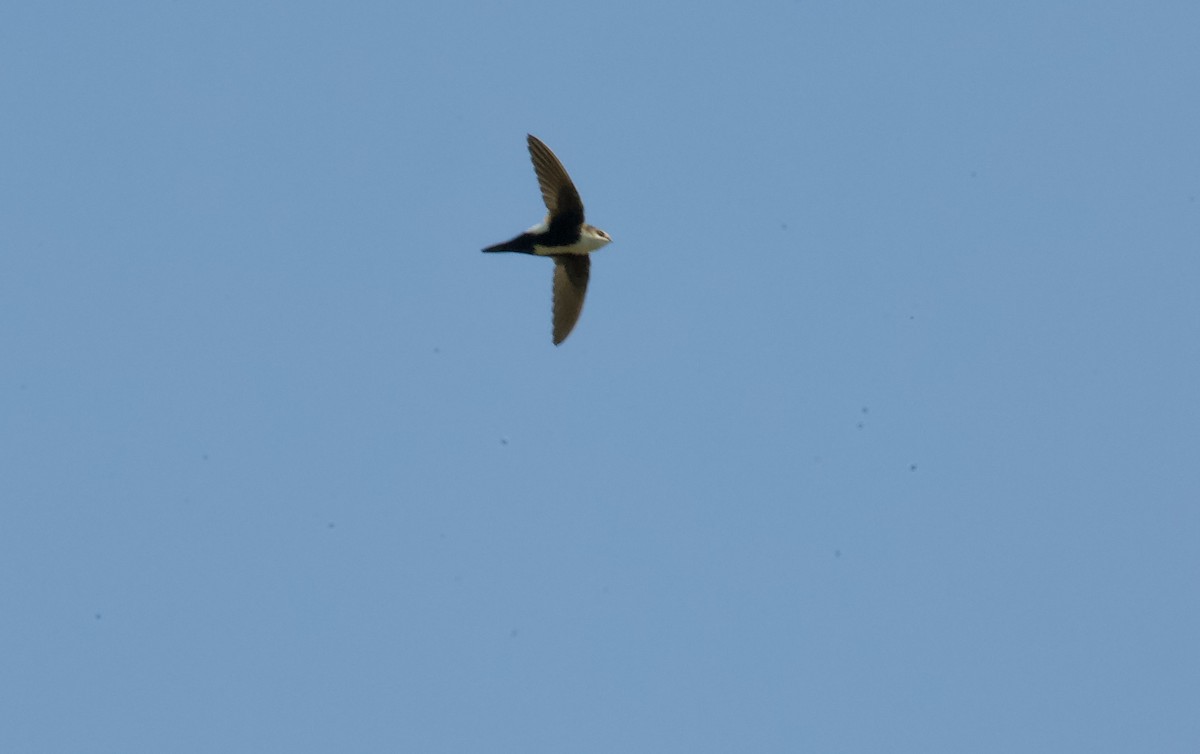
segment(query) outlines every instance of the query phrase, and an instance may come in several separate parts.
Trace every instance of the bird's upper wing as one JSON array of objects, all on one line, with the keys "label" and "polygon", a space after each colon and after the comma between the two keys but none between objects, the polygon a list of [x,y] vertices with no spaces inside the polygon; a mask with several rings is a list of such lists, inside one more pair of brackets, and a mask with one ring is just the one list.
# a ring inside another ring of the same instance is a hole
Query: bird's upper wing
[{"label": "bird's upper wing", "polygon": [[527,138],[529,150],[545,203],[552,223],[557,220],[564,223],[582,224],[584,220],[584,212],[582,202],[574,185],[562,164],[550,149],[536,137],[530,134]]},{"label": "bird's upper wing", "polygon": [[570,333],[578,320],[582,309],[590,273],[590,258],[584,254],[555,256],[555,268],[553,282],[553,341],[556,346],[564,341]]}]

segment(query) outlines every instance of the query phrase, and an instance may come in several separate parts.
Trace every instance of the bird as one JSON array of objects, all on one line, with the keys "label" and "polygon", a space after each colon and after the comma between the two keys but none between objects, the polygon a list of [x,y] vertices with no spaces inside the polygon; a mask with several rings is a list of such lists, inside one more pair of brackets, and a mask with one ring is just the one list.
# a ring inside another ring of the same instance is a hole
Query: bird
[{"label": "bird", "polygon": [[613,241],[607,232],[584,222],[584,208],[577,189],[557,156],[537,137],[527,133],[527,144],[548,214],[543,221],[510,240],[483,248],[482,252],[512,252],[551,257],[555,263],[553,279],[553,318],[552,339],[555,346],[562,343],[571,332],[580,316],[590,276],[590,254]]}]

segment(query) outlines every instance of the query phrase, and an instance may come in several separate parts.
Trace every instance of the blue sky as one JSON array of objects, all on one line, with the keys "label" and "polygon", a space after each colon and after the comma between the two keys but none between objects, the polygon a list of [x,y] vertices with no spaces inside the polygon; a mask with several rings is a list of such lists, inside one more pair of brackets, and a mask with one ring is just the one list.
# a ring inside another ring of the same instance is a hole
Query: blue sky
[{"label": "blue sky", "polygon": [[[1200,259],[1200,5],[1050,2],[993,4],[784,2],[718,6],[620,2],[602,4],[28,3],[0,10],[0,703],[0,751],[481,751],[1194,752],[1200,739],[1200,508]],[[550,263],[478,251],[542,219],[524,134],[542,137],[571,171],[592,220],[615,239],[594,256],[588,303],[570,340],[550,345]]]}]

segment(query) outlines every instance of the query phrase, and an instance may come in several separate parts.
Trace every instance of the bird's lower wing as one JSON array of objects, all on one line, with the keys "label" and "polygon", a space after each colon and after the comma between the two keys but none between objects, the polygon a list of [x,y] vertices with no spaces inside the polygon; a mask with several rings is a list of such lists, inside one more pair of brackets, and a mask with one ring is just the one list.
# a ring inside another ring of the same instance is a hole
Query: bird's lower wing
[{"label": "bird's lower wing", "polygon": [[582,255],[562,255],[554,257],[556,263],[553,282],[553,341],[556,346],[565,340],[577,322],[581,312],[590,275],[590,257]]}]

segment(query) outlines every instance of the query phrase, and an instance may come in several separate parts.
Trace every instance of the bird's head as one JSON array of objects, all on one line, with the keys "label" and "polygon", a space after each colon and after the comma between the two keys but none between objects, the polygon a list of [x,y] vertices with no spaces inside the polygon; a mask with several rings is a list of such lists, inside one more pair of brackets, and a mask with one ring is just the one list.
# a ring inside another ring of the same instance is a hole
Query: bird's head
[{"label": "bird's head", "polygon": [[590,237],[596,248],[599,248],[612,242],[612,238],[605,231],[590,225],[585,225],[583,229],[584,234]]}]

